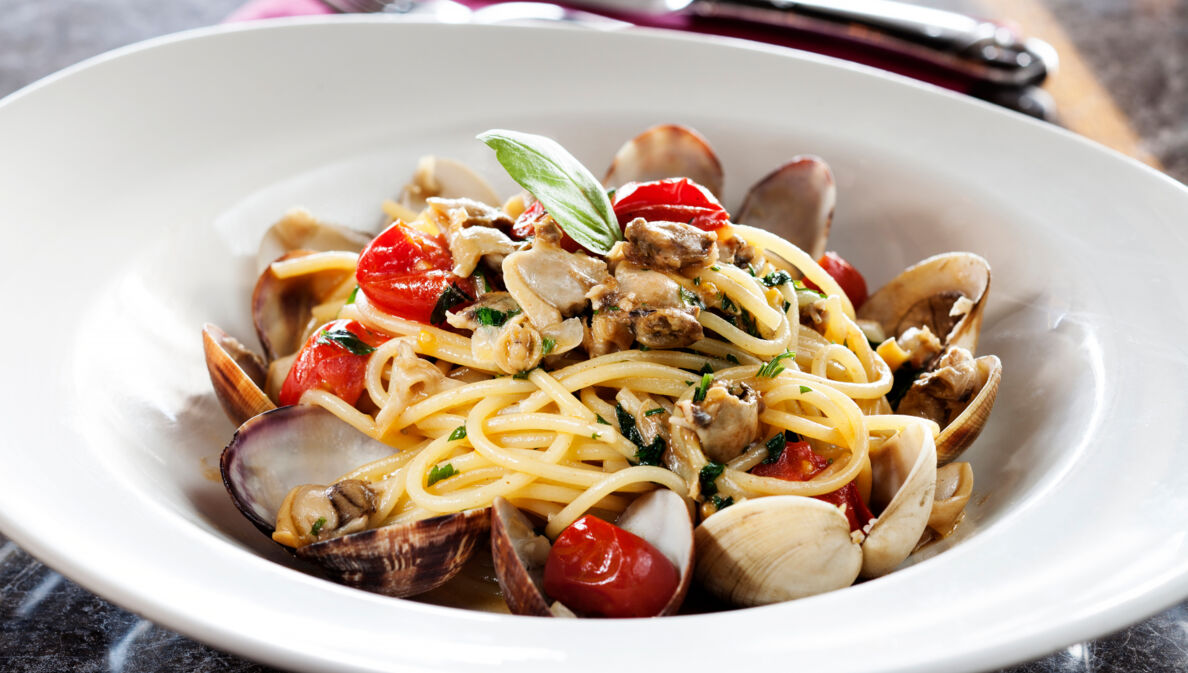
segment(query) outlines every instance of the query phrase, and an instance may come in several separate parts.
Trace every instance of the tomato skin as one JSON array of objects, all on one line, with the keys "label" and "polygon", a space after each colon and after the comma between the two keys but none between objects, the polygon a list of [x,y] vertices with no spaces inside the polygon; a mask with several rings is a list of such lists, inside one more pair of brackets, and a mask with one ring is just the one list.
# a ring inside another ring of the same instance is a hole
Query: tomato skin
[{"label": "tomato skin", "polygon": [[[808,442],[787,442],[784,451],[774,463],[762,463],[752,468],[751,473],[758,476],[771,477],[792,481],[808,481],[826,468],[829,464],[828,460],[812,451]],[[844,506],[844,512],[849,522],[851,531],[861,530],[874,516],[860,496],[854,483],[850,482],[838,490],[812,497],[839,506]]]},{"label": "tomato skin", "polygon": [[364,379],[368,355],[355,355],[346,348],[332,341],[320,338],[324,332],[347,330],[372,347],[376,347],[387,341],[390,337],[369,330],[355,320],[335,320],[317,329],[309,338],[295,360],[283,384],[278,400],[282,406],[297,404],[305,391],[314,388],[326,389],[353,406],[364,390]]},{"label": "tomato skin", "polygon": [[443,291],[452,284],[470,296],[474,296],[474,279],[458,277],[452,273],[453,260],[444,236],[428,234],[398,221],[369,243],[360,254],[356,276],[360,288],[370,302],[386,312],[421,323],[430,324],[432,312]]},{"label": "tomato skin", "polygon": [[[855,310],[861,307],[868,297],[867,285],[862,275],[844,259],[832,251],[827,251],[817,262],[838,283],[849,299]],[[806,280],[805,285],[811,289],[821,291],[816,285]]]},{"label": "tomato skin", "polygon": [[614,209],[621,228],[638,216],[650,221],[668,221],[686,223],[707,231],[713,231],[726,226],[729,221],[729,214],[706,188],[686,178],[670,178],[643,183],[630,182],[617,189],[614,198]]},{"label": "tomato skin", "polygon": [[676,590],[680,581],[679,572],[672,562],[647,541],[614,525],[587,514],[563,531],[551,548],[544,571],[544,590],[553,600],[558,600],[582,616],[619,617],[646,617],[658,615]]}]

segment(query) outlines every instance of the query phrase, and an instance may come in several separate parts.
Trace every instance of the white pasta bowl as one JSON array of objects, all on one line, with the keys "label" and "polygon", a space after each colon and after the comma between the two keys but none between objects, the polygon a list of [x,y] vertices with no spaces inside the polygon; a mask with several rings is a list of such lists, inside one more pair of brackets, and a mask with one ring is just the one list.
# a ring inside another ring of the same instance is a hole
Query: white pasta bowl
[{"label": "white pasta bowl", "polygon": [[[585,670],[799,668],[835,671],[965,671],[1005,665],[1126,625],[1188,596],[1188,501],[1186,303],[1188,189],[1156,172],[1051,126],[874,71],[779,49],[653,33],[403,24],[378,19],[350,18],[208,30],[146,43],[92,60],[0,101],[0,277],[10,296],[14,324],[0,333],[0,408],[7,438],[0,449],[0,530],[45,562],[93,591],[191,637],[270,664],[302,670]],[[217,457],[233,431],[210,392],[199,335],[206,320],[249,340],[248,297],[258,236],[285,209],[300,204],[327,219],[366,228],[424,153],[469,161],[508,194],[513,189],[475,133],[498,126],[553,135],[598,173],[624,139],[656,122],[694,125],[712,141],[726,165],[726,205],[736,206],[746,186],[797,152],[821,155],[834,167],[840,195],[831,244],[879,286],[906,265],[939,251],[970,250],[989,258],[995,272],[979,351],[1001,356],[1005,370],[996,410],[968,457],[977,473],[974,500],[959,533],[894,574],[831,594],[763,608],[643,621],[545,620],[478,613],[367,594],[302,573],[238,514],[217,478]]]}]

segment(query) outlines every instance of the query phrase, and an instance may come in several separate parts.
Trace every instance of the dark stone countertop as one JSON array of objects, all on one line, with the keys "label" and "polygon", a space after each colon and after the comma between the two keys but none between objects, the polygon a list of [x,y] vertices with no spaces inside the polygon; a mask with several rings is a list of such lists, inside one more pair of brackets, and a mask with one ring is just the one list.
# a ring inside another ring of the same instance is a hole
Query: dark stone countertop
[{"label": "dark stone countertop", "polygon": [[[988,15],[1053,18],[1137,135],[1136,154],[1145,153],[1159,161],[1169,175],[1188,182],[1188,0],[930,0],[926,4],[978,10]],[[158,626],[97,597],[32,558],[13,543],[0,536],[0,670],[11,672],[122,672],[173,671],[253,673],[272,670],[196,642]],[[0,0],[0,96],[61,68],[102,51],[150,37],[217,22],[240,4],[240,0],[187,0],[165,3],[144,0],[58,0]],[[1070,646],[1041,659],[1003,670],[1013,673],[1188,673],[1188,603],[1183,603],[1117,633]],[[1094,136],[1092,123],[1081,132]]]}]

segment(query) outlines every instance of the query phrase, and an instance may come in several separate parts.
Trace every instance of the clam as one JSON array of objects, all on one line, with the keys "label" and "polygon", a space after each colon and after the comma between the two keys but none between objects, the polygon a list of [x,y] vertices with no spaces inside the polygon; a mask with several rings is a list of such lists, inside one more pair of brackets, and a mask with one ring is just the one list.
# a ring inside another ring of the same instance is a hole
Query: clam
[{"label": "clam", "polygon": [[415,213],[421,212],[427,205],[426,199],[436,197],[447,199],[468,198],[492,206],[501,204],[500,198],[487,181],[464,164],[455,160],[433,156],[426,156],[421,158],[410,182],[404,186],[399,198],[400,204]]},{"label": "clam", "polygon": [[677,177],[685,177],[705,187],[716,197],[720,198],[723,182],[723,173],[720,161],[706,140],[693,129],[673,124],[665,124],[649,128],[622,146],[615,155],[602,183],[608,187],[618,187],[629,182],[640,182]]},{"label": "clam", "polygon": [[801,496],[768,496],[746,500],[710,515],[696,528],[697,580],[714,595],[736,605],[751,606],[801,598],[850,586],[858,577],[876,577],[891,571],[908,557],[925,528],[931,508],[936,478],[935,449],[931,435],[918,425],[908,426],[871,453],[874,480],[870,506],[877,516],[868,526],[866,536],[850,531],[849,523],[839,508],[823,501]]},{"label": "clam", "polygon": [[[290,406],[264,413],[244,422],[222,454],[221,467],[224,483],[237,507],[260,530],[271,537],[275,530],[275,523],[291,489],[306,484],[326,484],[358,466],[390,455],[394,449],[361,433],[318,406]],[[407,524],[390,525],[324,539],[296,548],[295,555],[318,564],[329,578],[354,587],[393,596],[410,596],[434,589],[454,577],[485,541],[490,525],[490,514],[486,508],[436,517]]]},{"label": "clam", "polygon": [[836,188],[831,171],[825,161],[813,156],[797,156],[756,183],[748,192],[734,219],[738,222],[768,230],[791,242],[817,259],[824,254],[836,201]]},{"label": "clam", "polygon": [[887,336],[897,338],[911,327],[926,327],[940,340],[942,347],[955,344],[975,353],[990,281],[990,266],[984,258],[969,252],[952,252],[929,257],[908,268],[869,298],[858,311],[858,318],[877,322]]},{"label": "clam", "polygon": [[266,379],[266,370],[261,358],[237,340],[215,325],[208,323],[203,326],[203,345],[207,367],[216,396],[228,417],[238,425],[252,417],[277,407],[262,390]]},{"label": "clam", "polygon": [[[503,498],[497,498],[493,504],[491,522],[491,547],[496,570],[504,597],[513,613],[538,616],[573,616],[572,610],[558,602],[550,602],[543,592],[543,572],[550,548],[549,539],[535,533],[532,523],[525,515]],[[666,489],[659,489],[640,496],[621,514],[616,523],[619,527],[646,540],[672,561],[679,571],[680,580],[677,588],[659,615],[673,615],[680,607],[688,590],[693,572],[693,530],[688,507],[682,497]]]},{"label": "clam", "polygon": [[[939,367],[925,374],[913,385],[899,405],[897,412],[931,418],[943,429],[936,439],[938,465],[944,465],[955,459],[976,440],[989,418],[1001,379],[1002,365],[998,356],[988,355],[973,359],[962,349],[950,349],[938,362]],[[956,365],[949,366],[950,353],[967,359]],[[954,382],[942,379],[951,372]],[[917,397],[925,398],[917,404]],[[940,378],[940,384],[932,384]]]},{"label": "clam", "polygon": [[262,239],[257,256],[258,272],[263,272],[269,264],[287,253],[298,250],[319,251],[361,251],[371,239],[373,235],[315,219],[310,212],[302,208],[295,208],[285,213],[283,217],[269,228]]},{"label": "clam", "polygon": [[[269,267],[258,278],[252,297],[253,321],[268,362],[296,352],[301,348],[310,330],[332,316],[314,316],[314,308],[332,298],[352,277],[351,271],[332,269],[280,279]],[[285,261],[314,253],[310,250],[294,250],[285,254],[276,261]]]},{"label": "clam", "polygon": [[970,464],[965,462],[948,463],[938,469],[934,500],[927,526],[940,537],[948,536],[955,528],[963,516],[965,507],[972,495],[974,476]]}]

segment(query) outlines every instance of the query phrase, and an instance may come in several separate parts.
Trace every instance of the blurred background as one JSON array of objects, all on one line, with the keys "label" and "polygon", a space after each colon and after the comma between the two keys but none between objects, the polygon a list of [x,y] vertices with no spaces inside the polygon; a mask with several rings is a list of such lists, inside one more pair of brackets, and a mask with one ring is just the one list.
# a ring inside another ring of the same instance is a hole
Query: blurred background
[{"label": "blurred background", "polygon": [[[1013,91],[1006,102],[1034,113],[1045,112],[1055,122],[1188,183],[1188,0],[926,0],[914,4],[960,12],[1000,22],[1021,34],[1041,39],[1059,54],[1059,66],[1038,91]],[[257,672],[271,670],[189,640],[96,597],[39,563],[0,535],[0,671],[154,671],[163,670]],[[215,0],[0,0],[0,97],[80,60],[141,40],[192,28],[274,14],[330,11],[315,0]],[[1039,660],[1007,669],[1011,673],[1188,673],[1188,606],[1187,602],[1113,635],[1073,645]],[[786,44],[864,58],[860,48],[840,48],[812,36],[798,35],[785,39]],[[884,57],[871,57],[867,62],[897,67]],[[982,90],[982,98],[1001,97]]]}]

